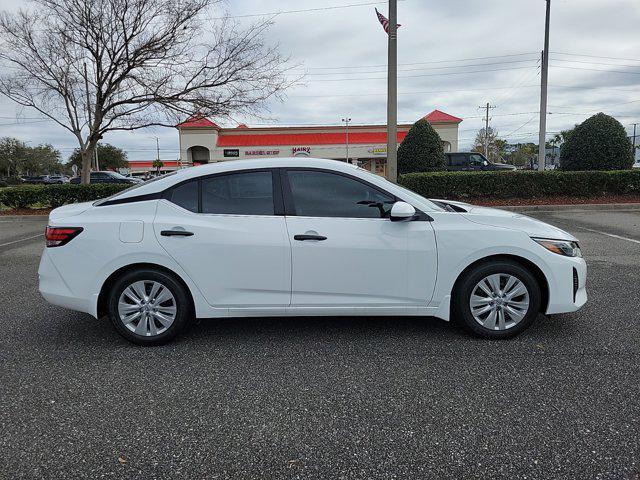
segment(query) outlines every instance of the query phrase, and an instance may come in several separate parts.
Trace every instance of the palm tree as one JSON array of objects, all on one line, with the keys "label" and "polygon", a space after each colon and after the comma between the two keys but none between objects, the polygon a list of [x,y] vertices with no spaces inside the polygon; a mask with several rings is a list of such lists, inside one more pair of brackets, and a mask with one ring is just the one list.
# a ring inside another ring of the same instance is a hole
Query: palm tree
[{"label": "palm tree", "polygon": [[153,160],[152,167],[156,169],[156,172],[158,176],[160,173],[160,169],[165,166],[164,165],[162,161],[159,159]]}]

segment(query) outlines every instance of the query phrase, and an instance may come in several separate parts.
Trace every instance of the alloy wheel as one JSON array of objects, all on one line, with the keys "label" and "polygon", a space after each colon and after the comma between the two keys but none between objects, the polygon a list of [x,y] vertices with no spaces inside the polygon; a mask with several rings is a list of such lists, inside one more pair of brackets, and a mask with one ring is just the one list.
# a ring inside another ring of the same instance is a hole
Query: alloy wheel
[{"label": "alloy wheel", "polygon": [[507,330],[514,327],[524,319],[529,309],[530,302],[529,293],[524,283],[513,275],[502,273],[495,273],[487,276],[478,282],[472,290],[469,305],[473,317],[477,323],[490,330]]},{"label": "alloy wheel", "polygon": [[128,285],[122,292],[118,301],[118,311],[120,320],[126,328],[137,335],[150,337],[162,334],[173,324],[177,314],[177,305],[175,297],[167,287],[158,281],[146,280],[141,280]]}]

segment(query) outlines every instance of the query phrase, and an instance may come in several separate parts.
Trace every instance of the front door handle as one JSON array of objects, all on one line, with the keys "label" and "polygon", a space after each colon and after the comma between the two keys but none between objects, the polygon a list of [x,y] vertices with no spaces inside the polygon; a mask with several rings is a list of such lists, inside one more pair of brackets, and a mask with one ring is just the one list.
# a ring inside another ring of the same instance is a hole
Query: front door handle
[{"label": "front door handle", "polygon": [[316,235],[304,234],[300,234],[302,235],[294,235],[294,240],[301,241],[311,240],[322,241],[326,240],[327,238],[326,236]]},{"label": "front door handle", "polygon": [[163,230],[160,232],[161,236],[185,236],[185,237],[189,236],[193,236],[194,234],[195,233],[183,230]]}]

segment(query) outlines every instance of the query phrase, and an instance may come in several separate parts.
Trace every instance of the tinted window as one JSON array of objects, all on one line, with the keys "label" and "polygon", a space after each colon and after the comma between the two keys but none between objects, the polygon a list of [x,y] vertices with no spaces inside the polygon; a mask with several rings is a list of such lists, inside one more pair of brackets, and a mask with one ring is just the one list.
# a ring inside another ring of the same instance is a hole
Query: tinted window
[{"label": "tinted window", "polygon": [[381,218],[388,217],[395,198],[383,193],[359,181],[340,175],[326,172],[303,170],[291,170],[288,174],[296,215],[302,216],[323,217],[374,218]]},{"label": "tinted window", "polygon": [[193,212],[198,212],[198,184],[197,180],[194,180],[175,187],[171,192],[170,201],[183,208]]},{"label": "tinted window", "polygon": [[449,160],[449,165],[452,166],[465,166],[467,163],[466,159],[466,155],[462,153],[456,153],[452,154],[448,154]]},{"label": "tinted window", "polygon": [[271,172],[246,172],[212,177],[202,180],[202,213],[213,214],[274,215],[273,189]]}]

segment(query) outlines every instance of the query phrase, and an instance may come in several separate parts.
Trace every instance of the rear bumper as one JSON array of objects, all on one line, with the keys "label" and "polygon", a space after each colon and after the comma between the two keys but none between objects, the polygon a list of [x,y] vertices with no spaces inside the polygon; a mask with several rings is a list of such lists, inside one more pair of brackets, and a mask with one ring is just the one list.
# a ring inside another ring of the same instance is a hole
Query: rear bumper
[{"label": "rear bumper", "polygon": [[39,290],[43,298],[52,304],[77,311],[88,313],[96,317],[97,313],[96,311],[97,299],[80,297],[74,294],[56,267],[48,252],[48,248],[45,248],[42,255],[38,271],[39,283]]}]

